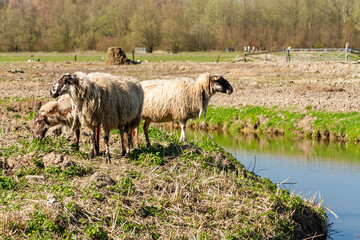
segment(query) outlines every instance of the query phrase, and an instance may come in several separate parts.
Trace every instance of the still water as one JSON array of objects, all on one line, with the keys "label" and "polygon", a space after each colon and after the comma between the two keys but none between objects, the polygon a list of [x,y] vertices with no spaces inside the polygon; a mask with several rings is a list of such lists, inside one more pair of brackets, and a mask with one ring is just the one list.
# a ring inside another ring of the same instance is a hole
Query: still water
[{"label": "still water", "polygon": [[[312,140],[297,140],[265,136],[224,133],[213,133],[208,134],[219,145],[232,154],[249,170],[263,177],[271,179],[275,183],[280,183],[287,180],[283,187],[290,190],[303,197],[309,199],[315,196],[317,202],[322,201],[333,224],[330,237],[334,239],[360,239],[360,144],[330,143],[320,142]],[[196,141],[208,137],[206,133],[200,132],[187,131],[188,140],[192,140]],[[175,134],[180,135],[179,131],[174,130]]]}]

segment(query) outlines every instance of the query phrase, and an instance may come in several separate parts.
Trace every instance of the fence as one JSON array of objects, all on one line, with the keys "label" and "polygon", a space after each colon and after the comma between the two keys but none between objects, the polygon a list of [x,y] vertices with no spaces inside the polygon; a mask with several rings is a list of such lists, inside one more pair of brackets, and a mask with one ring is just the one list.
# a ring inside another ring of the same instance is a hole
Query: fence
[{"label": "fence", "polygon": [[359,55],[360,57],[360,50],[354,49],[349,48],[347,43],[345,48],[289,48],[285,49],[285,55],[286,61],[297,61],[295,60],[304,61],[349,61],[349,59],[350,53]]},{"label": "fence", "polygon": [[135,53],[146,53],[146,48],[144,47],[136,47],[135,49]]}]

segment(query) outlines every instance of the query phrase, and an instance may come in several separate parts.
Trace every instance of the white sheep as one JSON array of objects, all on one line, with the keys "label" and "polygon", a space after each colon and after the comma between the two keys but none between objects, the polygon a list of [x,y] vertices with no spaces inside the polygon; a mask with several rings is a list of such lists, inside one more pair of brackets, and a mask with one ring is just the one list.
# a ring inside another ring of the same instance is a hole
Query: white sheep
[{"label": "white sheep", "polygon": [[[90,155],[92,159],[97,153],[95,148],[96,140],[96,128],[102,128],[104,131],[104,140],[106,147],[106,162],[110,162],[109,139],[109,132],[113,129],[120,129],[121,141],[123,149],[123,155],[128,155],[130,151],[130,147],[132,135],[131,132],[137,127],[140,122],[144,96],[142,88],[139,82],[135,79],[116,76],[104,73],[95,73],[87,74],[80,72],[73,74],[66,74],[60,77],[52,86],[50,93],[54,98],[64,94],[69,94],[75,106],[75,110],[79,117],[81,124],[89,127],[92,131],[92,145]],[[128,139],[128,146],[125,151],[123,133],[126,132]]]},{"label": "white sheep", "polygon": [[39,113],[35,116],[33,120],[32,131],[34,138],[40,138],[40,139],[44,138],[46,133],[49,128],[61,124],[69,127],[75,132],[76,136],[76,141],[75,143],[77,148],[79,147],[80,129],[81,124],[78,118],[75,118],[75,114],[73,108],[69,95],[64,95],[57,100],[59,101],[52,101],[47,103],[40,108]]},{"label": "white sheep", "polygon": [[158,122],[179,121],[181,126],[181,132],[180,141],[187,141],[185,133],[186,123],[188,119],[193,119],[199,117],[203,114],[205,119],[208,104],[210,99],[216,92],[220,92],[230,94],[234,91],[229,82],[220,75],[211,75],[206,73],[201,75],[195,80],[188,78],[182,78],[170,80],[153,80],[141,82],[145,96],[142,117],[145,121],[144,126],[144,132],[148,147],[150,143],[148,135],[148,128],[150,123],[153,122],[160,123]]}]

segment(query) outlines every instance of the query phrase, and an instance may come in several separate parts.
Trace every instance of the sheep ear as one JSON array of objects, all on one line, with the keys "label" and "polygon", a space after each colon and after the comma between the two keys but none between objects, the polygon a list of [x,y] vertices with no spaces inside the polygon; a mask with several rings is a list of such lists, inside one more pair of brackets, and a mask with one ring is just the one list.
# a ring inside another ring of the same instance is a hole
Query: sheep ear
[{"label": "sheep ear", "polygon": [[77,84],[78,82],[78,78],[76,74],[69,74],[67,79],[66,80],[67,83],[72,84]]},{"label": "sheep ear", "polygon": [[50,123],[47,117],[45,116],[44,115],[44,119],[43,119],[46,124],[49,125],[50,125]]},{"label": "sheep ear", "polygon": [[217,74],[213,74],[215,75],[210,75],[209,78],[210,81],[215,81],[219,79],[220,77],[221,79],[221,75]]}]

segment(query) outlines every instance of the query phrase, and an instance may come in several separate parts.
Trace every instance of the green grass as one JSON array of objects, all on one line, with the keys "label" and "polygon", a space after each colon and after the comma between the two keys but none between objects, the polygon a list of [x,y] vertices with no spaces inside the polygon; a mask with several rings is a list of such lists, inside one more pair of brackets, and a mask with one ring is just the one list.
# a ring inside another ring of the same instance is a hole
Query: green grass
[{"label": "green grass", "polygon": [[[23,53],[0,53],[0,62],[10,62],[17,61],[24,62],[30,59],[40,59],[41,62],[57,62],[74,61],[76,54],[78,62],[98,62],[103,56],[106,60],[107,52],[72,52],[68,53],[48,52],[35,52],[33,53],[25,52]],[[230,61],[237,56],[241,57],[242,52],[183,52],[174,54],[162,53],[157,53],[135,54],[135,60],[148,61],[152,62],[169,61],[178,61],[183,62],[187,61],[196,62],[215,62],[214,57],[220,55],[220,62],[225,62]],[[132,56],[131,51],[127,53],[127,58],[132,60]],[[31,54],[34,57],[30,57]]]},{"label": "green grass", "polygon": [[31,59],[35,60],[39,58],[41,62],[56,62],[75,61],[75,54],[77,57],[77,61],[82,62],[98,62],[102,57],[106,57],[106,52],[72,52],[68,53],[52,52],[22,52],[20,53],[0,53],[0,62],[12,62],[16,61],[25,62]]},{"label": "green grass", "polygon": [[[75,61],[75,54],[78,62],[97,62],[104,58],[106,61],[107,53],[105,52],[22,52],[20,53],[0,53],[0,63],[11,62],[17,61],[18,62],[25,62],[31,59],[35,60],[39,58],[41,62],[71,62]],[[215,57],[220,56],[219,62],[230,62],[234,60],[234,58],[242,58],[243,52],[218,52],[183,52],[171,54],[167,53],[139,53],[135,54],[135,60],[155,62],[165,61],[166,62],[172,61],[185,62],[215,62]],[[349,54],[349,61],[356,61],[360,59],[360,56],[355,54]],[[285,59],[284,52],[275,52],[274,55],[279,56],[284,56]],[[128,59],[132,60],[132,55],[131,51],[126,53]],[[252,57],[257,59],[257,54]],[[325,61],[323,58],[318,61]],[[249,62],[254,60],[248,59]]]}]

